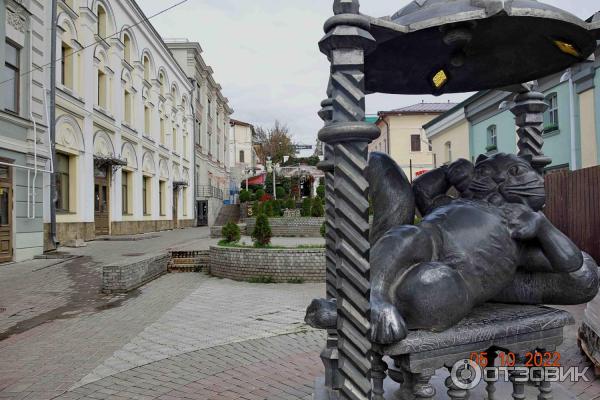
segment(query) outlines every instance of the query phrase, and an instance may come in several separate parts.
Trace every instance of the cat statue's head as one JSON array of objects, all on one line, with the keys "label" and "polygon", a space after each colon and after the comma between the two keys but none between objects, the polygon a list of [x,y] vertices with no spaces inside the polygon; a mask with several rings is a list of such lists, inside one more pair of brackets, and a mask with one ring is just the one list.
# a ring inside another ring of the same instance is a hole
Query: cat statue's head
[{"label": "cat statue's head", "polygon": [[474,199],[488,199],[497,202],[517,203],[527,205],[536,212],[543,209],[546,201],[544,183],[544,179],[531,164],[531,157],[502,153],[497,153],[491,156],[481,155],[476,161],[473,178],[468,189]]}]

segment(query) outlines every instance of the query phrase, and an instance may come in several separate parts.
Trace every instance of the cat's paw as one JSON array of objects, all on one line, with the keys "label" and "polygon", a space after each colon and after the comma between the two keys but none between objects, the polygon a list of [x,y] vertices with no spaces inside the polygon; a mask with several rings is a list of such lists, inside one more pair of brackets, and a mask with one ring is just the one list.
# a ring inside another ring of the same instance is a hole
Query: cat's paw
[{"label": "cat's paw", "polygon": [[371,312],[371,327],[370,338],[372,342],[384,345],[396,343],[406,338],[408,331],[404,320],[396,308],[396,307],[391,304],[383,304],[374,307]]},{"label": "cat's paw", "polygon": [[542,213],[535,212],[526,212],[521,215],[510,223],[509,227],[511,231],[512,238],[516,240],[531,240],[537,237],[539,231],[544,222],[545,218]]}]

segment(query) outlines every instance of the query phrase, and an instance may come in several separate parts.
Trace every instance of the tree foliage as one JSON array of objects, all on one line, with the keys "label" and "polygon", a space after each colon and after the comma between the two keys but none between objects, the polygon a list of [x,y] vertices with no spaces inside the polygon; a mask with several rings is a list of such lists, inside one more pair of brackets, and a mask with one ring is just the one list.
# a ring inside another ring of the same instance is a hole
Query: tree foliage
[{"label": "tree foliage", "polygon": [[312,202],[311,215],[313,217],[323,217],[324,215],[324,210],[322,202],[323,201],[319,198],[314,198]]},{"label": "tree foliage", "polygon": [[229,243],[233,243],[238,242],[241,238],[241,234],[240,229],[238,225],[232,222],[228,222],[222,229],[222,235],[225,240]]},{"label": "tree foliage", "polygon": [[252,237],[256,247],[263,247],[269,245],[271,242],[272,233],[268,218],[265,214],[260,214],[257,218],[255,227],[252,233]]},{"label": "tree foliage", "polygon": [[271,157],[274,164],[283,162],[284,156],[288,156],[292,157],[295,153],[295,149],[288,126],[277,121],[275,121],[274,126],[270,128],[257,127],[255,130],[255,142],[259,145],[256,147],[258,158],[263,165],[266,165],[267,157]]}]

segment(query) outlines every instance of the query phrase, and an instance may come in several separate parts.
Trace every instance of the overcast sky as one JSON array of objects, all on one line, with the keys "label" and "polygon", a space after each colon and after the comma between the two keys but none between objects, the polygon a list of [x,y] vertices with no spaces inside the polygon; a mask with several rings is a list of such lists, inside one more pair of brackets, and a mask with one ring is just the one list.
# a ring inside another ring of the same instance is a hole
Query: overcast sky
[{"label": "overcast sky", "polygon": [[[317,43],[323,34],[323,22],[332,15],[332,0],[191,0],[151,21],[164,38],[186,38],[200,43],[204,51],[204,59],[215,70],[214,77],[223,87],[223,91],[235,111],[233,117],[259,126],[270,126],[276,118],[289,126],[296,141],[303,144],[314,144],[316,135],[322,124],[316,113],[323,98],[328,76],[328,64],[325,56],[318,51]],[[412,104],[421,100],[442,102],[463,100],[466,95],[449,95],[436,98],[424,96],[370,95],[367,99],[367,113],[374,113]],[[600,9],[600,3],[596,0],[546,0],[545,2],[565,9],[585,20]],[[408,0],[361,0],[361,12],[369,15],[378,16],[390,15],[408,3]],[[147,15],[151,15],[180,0],[137,0]]]}]

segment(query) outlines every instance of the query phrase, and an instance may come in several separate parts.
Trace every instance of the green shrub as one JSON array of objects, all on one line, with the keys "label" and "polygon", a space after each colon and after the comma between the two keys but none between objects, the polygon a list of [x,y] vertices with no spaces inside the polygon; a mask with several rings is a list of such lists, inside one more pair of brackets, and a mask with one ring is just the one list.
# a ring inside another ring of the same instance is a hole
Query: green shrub
[{"label": "green shrub", "polygon": [[282,199],[285,197],[286,193],[285,189],[283,187],[279,186],[276,189],[276,195],[277,199]]},{"label": "green shrub", "polygon": [[241,203],[246,203],[246,202],[250,201],[251,195],[249,191],[245,190],[241,190],[239,195],[239,199]]},{"label": "green shrub", "polygon": [[325,186],[323,185],[319,185],[317,188],[317,196],[322,199],[326,198],[325,197]]},{"label": "green shrub", "polygon": [[290,284],[303,284],[305,279],[297,277],[299,278],[291,278],[287,280],[287,283]]},{"label": "green shrub", "polygon": [[326,222],[323,222],[323,223],[320,228],[320,233],[323,238],[327,237],[326,236]]},{"label": "green shrub", "polygon": [[274,212],[273,201],[271,200],[267,201],[266,201],[263,206],[263,213],[268,217],[272,217],[274,216]]},{"label": "green shrub", "polygon": [[319,198],[315,198],[312,203],[311,214],[312,217],[323,217],[324,215],[324,210],[322,202],[323,201]]},{"label": "green shrub", "polygon": [[238,225],[232,222],[228,222],[222,229],[222,235],[226,241],[230,243],[237,242],[241,239],[241,234],[240,229]]},{"label": "green shrub", "polygon": [[294,199],[292,198],[287,199],[285,207],[286,208],[292,210],[296,208],[296,203]]},{"label": "green shrub", "polygon": [[271,241],[272,233],[268,218],[264,213],[257,216],[255,227],[251,235],[254,241],[256,247],[261,247],[269,245]]},{"label": "green shrub", "polygon": [[278,199],[279,200],[274,200],[272,201],[273,207],[273,216],[278,217],[282,216],[282,207],[283,201]]},{"label": "green shrub", "polygon": [[309,198],[305,198],[303,201],[301,211],[301,216],[305,217],[309,217],[311,214],[312,204],[312,200]]},{"label": "green shrub", "polygon": [[258,189],[255,193],[257,200],[259,200],[266,194],[265,190],[261,189]]}]

